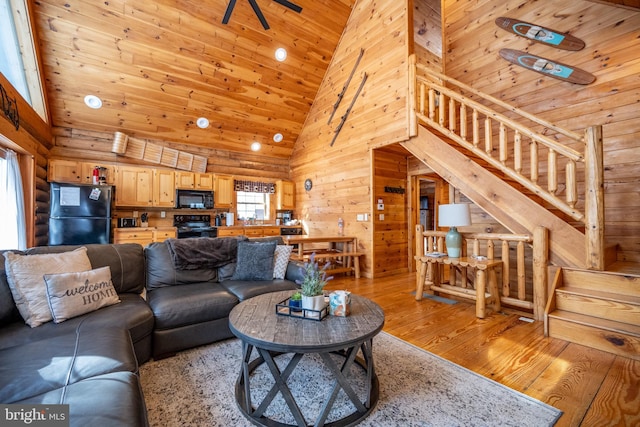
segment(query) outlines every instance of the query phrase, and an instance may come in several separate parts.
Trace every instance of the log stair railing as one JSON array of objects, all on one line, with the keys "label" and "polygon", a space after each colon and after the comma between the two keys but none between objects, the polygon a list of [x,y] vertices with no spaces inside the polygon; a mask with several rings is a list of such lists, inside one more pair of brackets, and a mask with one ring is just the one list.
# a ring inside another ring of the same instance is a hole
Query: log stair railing
[{"label": "log stair railing", "polygon": [[[455,80],[415,62],[415,54],[410,59],[410,107],[415,114],[410,114],[411,137],[418,135],[418,124],[422,123],[438,132],[514,180],[555,208],[584,225],[586,254],[586,268],[596,270],[604,270],[604,210],[603,193],[604,183],[602,137],[602,128],[598,126],[588,128],[581,134],[566,130]],[[579,195],[578,173],[584,174],[584,193]],[[545,134],[552,132],[554,139]],[[530,149],[525,152],[526,144]]]}]

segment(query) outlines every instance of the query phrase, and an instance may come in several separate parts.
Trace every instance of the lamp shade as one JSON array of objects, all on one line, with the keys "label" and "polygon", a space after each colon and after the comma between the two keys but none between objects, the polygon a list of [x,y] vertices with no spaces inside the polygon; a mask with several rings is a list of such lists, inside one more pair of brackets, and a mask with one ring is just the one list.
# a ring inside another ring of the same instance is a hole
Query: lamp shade
[{"label": "lamp shade", "polygon": [[449,226],[454,227],[471,225],[471,221],[469,204],[444,204],[439,206],[438,217],[438,226]]}]

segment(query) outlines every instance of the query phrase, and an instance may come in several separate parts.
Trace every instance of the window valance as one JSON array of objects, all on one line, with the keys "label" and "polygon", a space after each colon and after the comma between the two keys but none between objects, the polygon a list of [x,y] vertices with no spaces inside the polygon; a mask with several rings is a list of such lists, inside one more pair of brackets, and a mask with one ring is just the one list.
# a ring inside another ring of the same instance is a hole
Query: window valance
[{"label": "window valance", "polygon": [[235,191],[251,192],[258,193],[275,193],[275,183],[262,182],[242,180],[234,180],[234,187]]}]

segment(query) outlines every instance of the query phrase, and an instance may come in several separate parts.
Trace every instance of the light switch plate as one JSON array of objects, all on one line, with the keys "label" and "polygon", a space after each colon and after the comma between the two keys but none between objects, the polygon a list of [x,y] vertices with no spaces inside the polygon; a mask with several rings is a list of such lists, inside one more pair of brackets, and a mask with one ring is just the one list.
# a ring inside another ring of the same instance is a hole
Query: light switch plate
[{"label": "light switch plate", "polygon": [[379,220],[382,221],[385,219],[385,215],[383,214],[379,214]]},{"label": "light switch plate", "polygon": [[357,221],[361,222],[364,221],[364,214],[357,214]]}]

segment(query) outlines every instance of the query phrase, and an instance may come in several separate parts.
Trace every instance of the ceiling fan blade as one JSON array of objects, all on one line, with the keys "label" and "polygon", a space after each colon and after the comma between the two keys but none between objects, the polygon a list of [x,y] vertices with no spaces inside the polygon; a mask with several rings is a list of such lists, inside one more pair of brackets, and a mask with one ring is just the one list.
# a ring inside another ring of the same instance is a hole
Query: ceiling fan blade
[{"label": "ceiling fan blade", "polygon": [[256,2],[256,0],[248,0],[254,11],[256,15],[260,21],[264,29],[267,30],[270,28],[261,10]]},{"label": "ceiling fan blade", "polygon": [[222,21],[223,24],[227,24],[230,18],[232,12],[235,6],[236,2],[236,0],[229,0],[229,3],[226,11]]},{"label": "ceiling fan blade", "polygon": [[301,13],[302,9],[303,8],[289,1],[285,0],[273,0],[277,3],[286,7],[298,13]]}]

